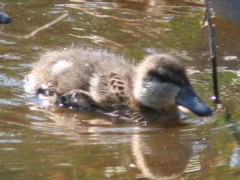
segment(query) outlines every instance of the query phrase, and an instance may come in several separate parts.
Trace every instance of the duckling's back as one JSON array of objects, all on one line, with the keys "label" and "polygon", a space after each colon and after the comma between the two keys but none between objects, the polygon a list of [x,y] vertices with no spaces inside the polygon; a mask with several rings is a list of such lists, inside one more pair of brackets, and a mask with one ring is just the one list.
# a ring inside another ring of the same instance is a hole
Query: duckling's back
[{"label": "duckling's back", "polygon": [[49,88],[53,87],[55,93],[59,95],[65,94],[72,90],[79,89],[86,91],[89,91],[90,85],[96,83],[91,81],[93,81],[100,77],[109,77],[113,73],[121,75],[121,77],[128,79],[133,71],[133,66],[127,61],[122,57],[106,51],[89,48],[79,48],[75,49],[67,49],[60,51],[47,52],[41,56],[39,61],[34,64],[32,70],[26,78],[25,87],[26,92],[35,93],[40,88]]}]

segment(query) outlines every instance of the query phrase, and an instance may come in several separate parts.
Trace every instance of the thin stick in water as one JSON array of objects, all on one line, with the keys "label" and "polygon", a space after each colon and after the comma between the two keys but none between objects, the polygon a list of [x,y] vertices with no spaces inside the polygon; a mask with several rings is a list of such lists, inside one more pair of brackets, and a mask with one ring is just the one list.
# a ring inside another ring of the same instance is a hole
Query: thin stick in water
[{"label": "thin stick in water", "polygon": [[221,103],[220,100],[218,86],[217,66],[217,54],[216,45],[215,30],[212,21],[212,16],[210,8],[209,0],[205,0],[205,8],[206,6],[205,19],[207,20],[209,29],[209,35],[210,47],[210,51],[212,66],[212,74],[213,82],[214,98],[214,102],[215,104],[219,104]]},{"label": "thin stick in water", "polygon": [[6,36],[18,38],[22,39],[26,39],[30,38],[34,36],[39,32],[46,29],[62,20],[63,19],[67,16],[68,16],[68,13],[65,13],[63,14],[50,22],[44,25],[37,28],[28,34],[26,35],[16,35],[1,33],[0,34]]}]

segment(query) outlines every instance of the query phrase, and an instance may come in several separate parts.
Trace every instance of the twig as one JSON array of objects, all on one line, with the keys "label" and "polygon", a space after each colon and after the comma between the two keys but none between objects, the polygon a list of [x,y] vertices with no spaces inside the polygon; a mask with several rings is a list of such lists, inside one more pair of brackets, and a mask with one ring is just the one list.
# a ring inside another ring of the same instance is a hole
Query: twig
[{"label": "twig", "polygon": [[2,35],[12,37],[18,38],[21,39],[27,39],[34,36],[39,32],[45,29],[46,29],[51,26],[55,24],[60,21],[67,16],[68,16],[68,13],[64,13],[64,14],[60,16],[52,21],[34,30],[30,33],[26,35],[15,35],[3,33],[0,34]]},{"label": "twig", "polygon": [[213,99],[215,104],[219,104],[221,103],[220,100],[218,86],[217,66],[217,54],[216,45],[215,30],[212,21],[212,16],[210,8],[209,0],[205,0],[205,5],[206,9],[205,14],[205,19],[208,23],[209,31],[209,35],[210,53],[212,64],[212,73],[213,83],[214,97]]}]

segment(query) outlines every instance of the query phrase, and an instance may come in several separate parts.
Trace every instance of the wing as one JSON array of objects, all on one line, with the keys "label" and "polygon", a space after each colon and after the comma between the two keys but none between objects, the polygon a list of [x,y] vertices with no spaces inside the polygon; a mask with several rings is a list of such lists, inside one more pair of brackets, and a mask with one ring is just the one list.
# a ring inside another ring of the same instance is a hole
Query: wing
[{"label": "wing", "polygon": [[110,89],[111,92],[116,96],[119,101],[126,102],[126,104],[129,98],[129,94],[127,92],[127,84],[126,80],[122,78],[122,77],[117,74],[113,73],[110,74],[110,79],[108,85]]},{"label": "wing", "polygon": [[123,78],[119,75],[114,73],[113,72],[110,76],[109,84],[110,90],[113,94],[114,93],[118,100],[119,100],[119,104],[116,105],[115,109],[115,113],[118,114],[119,117],[122,118],[129,120],[133,122],[140,122],[144,120],[144,117],[142,113],[137,109],[132,101],[132,98],[128,91],[128,84],[127,80]]}]

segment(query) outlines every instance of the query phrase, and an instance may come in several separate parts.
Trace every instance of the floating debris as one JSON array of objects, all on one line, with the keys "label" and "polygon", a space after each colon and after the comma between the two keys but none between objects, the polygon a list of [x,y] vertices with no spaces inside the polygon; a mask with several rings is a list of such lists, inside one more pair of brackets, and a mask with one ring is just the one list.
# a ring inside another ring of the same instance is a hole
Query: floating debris
[{"label": "floating debris", "polygon": [[11,22],[12,21],[10,17],[5,13],[0,11],[0,24],[7,24]]}]

